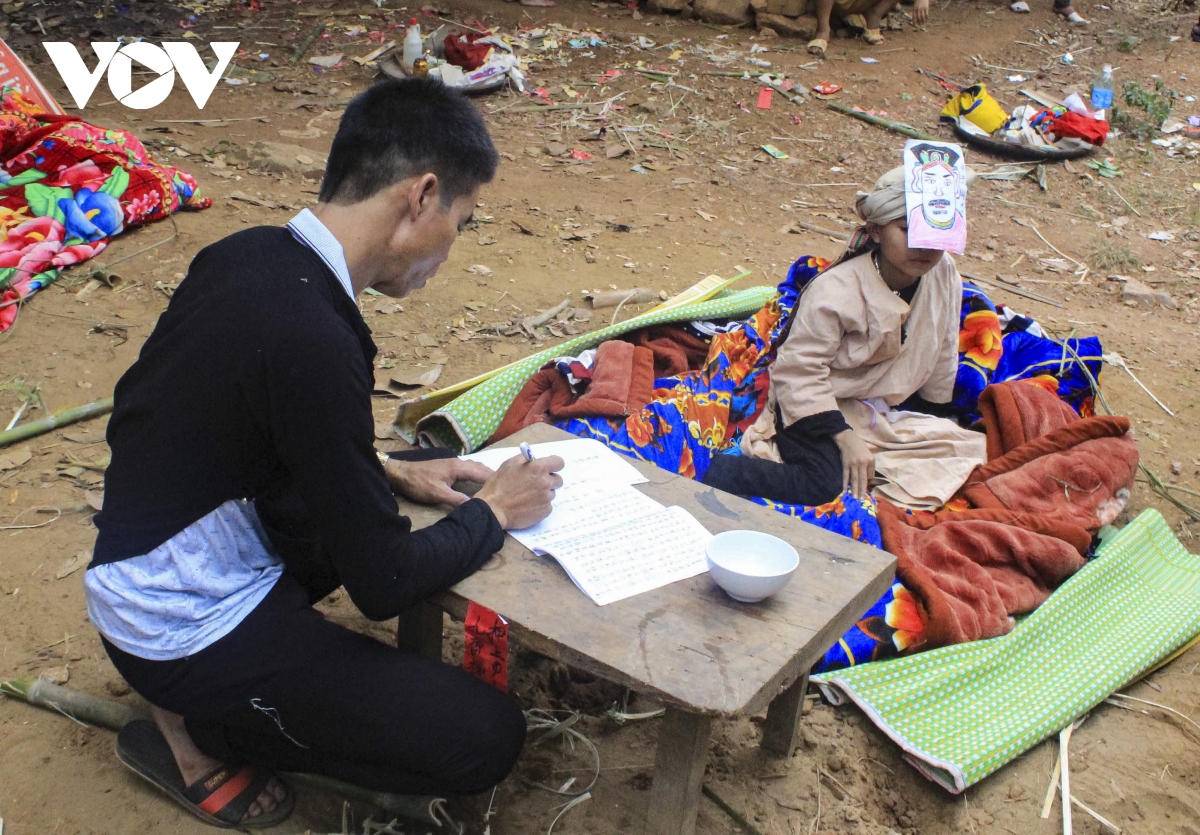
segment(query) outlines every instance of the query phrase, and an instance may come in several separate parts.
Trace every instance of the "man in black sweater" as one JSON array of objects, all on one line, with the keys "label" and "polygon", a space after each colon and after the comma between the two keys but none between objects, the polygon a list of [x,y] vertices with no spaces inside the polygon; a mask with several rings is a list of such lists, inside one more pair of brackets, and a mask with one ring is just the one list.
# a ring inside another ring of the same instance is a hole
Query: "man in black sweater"
[{"label": "man in black sweater", "polygon": [[[85,578],[89,613],[117,670],[153,707],[154,722],[131,723],[118,737],[119,758],[201,817],[217,825],[268,827],[287,817],[294,799],[272,771],[317,772],[383,792],[481,793],[508,775],[524,742],[523,714],[505,695],[452,667],[407,654],[326,621],[311,605],[340,585],[368,618],[385,620],[474,572],[502,546],[504,530],[527,527],[549,514],[561,459],[511,460],[496,471],[452,457],[380,461],[374,449],[371,398],[375,347],[354,298],[367,287],[398,298],[421,288],[439,268],[499,161],[482,119],[465,97],[433,80],[378,83],[349,104],[334,140],[317,204],[284,227],[259,227],[238,233],[201,250],[135,363],[118,383],[108,434],[112,455],[94,557]],[[398,513],[392,490],[415,501],[455,506],[443,521],[418,532]],[[483,482],[474,500],[454,490],[456,480]]]}]

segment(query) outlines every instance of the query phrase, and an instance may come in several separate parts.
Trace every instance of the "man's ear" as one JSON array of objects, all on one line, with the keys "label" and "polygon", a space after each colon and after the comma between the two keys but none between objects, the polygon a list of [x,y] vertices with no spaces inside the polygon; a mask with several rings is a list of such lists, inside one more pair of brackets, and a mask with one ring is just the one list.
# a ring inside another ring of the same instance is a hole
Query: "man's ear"
[{"label": "man's ear", "polygon": [[440,182],[435,174],[429,172],[416,179],[411,187],[410,194],[411,208],[415,217],[437,207],[440,202]]}]

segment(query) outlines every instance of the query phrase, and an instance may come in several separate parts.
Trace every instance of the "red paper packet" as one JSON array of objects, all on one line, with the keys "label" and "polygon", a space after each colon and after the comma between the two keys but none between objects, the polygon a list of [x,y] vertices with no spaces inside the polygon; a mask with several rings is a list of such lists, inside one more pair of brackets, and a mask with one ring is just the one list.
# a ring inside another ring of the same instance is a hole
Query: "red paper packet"
[{"label": "red paper packet", "polygon": [[508,644],[508,623],[495,612],[474,602],[469,601],[464,626],[465,643],[463,669],[503,692],[507,692]]},{"label": "red paper packet", "polygon": [[760,91],[757,101],[757,108],[767,110],[771,109],[773,96],[773,90],[770,88],[763,88]]}]

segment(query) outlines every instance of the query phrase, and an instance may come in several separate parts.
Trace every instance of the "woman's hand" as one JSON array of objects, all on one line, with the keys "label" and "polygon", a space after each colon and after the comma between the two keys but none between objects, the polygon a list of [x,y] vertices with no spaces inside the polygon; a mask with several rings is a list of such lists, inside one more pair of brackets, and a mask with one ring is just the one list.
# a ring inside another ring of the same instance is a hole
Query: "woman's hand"
[{"label": "woman's hand", "polygon": [[860,439],[852,429],[846,429],[835,436],[835,441],[841,453],[843,472],[843,491],[849,486],[855,498],[864,499],[868,497],[869,483],[874,474],[874,455],[864,441]]},{"label": "woman's hand", "polygon": [[915,0],[913,11],[913,16],[914,22],[918,25],[923,25],[928,21],[930,5],[930,0]]}]

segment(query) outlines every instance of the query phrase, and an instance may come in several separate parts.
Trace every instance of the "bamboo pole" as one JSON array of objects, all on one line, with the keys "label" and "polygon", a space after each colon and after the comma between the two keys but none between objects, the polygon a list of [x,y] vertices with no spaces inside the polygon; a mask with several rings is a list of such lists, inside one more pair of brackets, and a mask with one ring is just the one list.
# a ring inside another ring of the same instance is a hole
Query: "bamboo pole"
[{"label": "bamboo pole", "polygon": [[0,448],[22,440],[44,434],[62,426],[104,415],[112,411],[114,403],[112,396],[86,405],[63,410],[48,417],[9,429],[0,433]]},{"label": "bamboo pole", "polygon": [[930,141],[941,141],[936,137],[925,133],[911,126],[859,111],[847,105],[832,101],[826,101],[827,107],[836,111],[860,120],[912,138]]},{"label": "bamboo pole", "polygon": [[316,40],[324,31],[326,27],[326,23],[322,21],[315,25],[308,35],[304,39],[296,48],[293,53],[290,63],[293,65],[297,64],[308,51]]},{"label": "bamboo pole", "polygon": [[30,676],[0,683],[0,693],[19,699],[33,705],[56,711],[78,722],[118,732],[125,724],[136,719],[146,719],[147,715],[129,706],[51,683],[37,677]]}]

